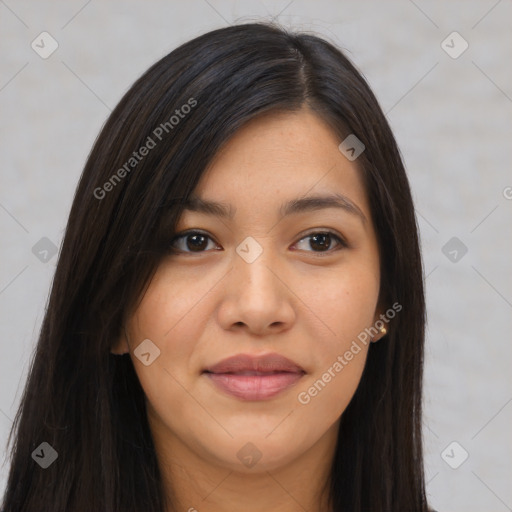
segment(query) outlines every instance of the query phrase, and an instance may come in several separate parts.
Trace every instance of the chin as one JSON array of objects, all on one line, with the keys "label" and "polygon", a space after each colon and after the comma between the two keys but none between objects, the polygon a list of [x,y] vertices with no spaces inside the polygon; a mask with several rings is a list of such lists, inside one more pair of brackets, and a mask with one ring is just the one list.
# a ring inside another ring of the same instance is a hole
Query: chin
[{"label": "chin", "polygon": [[[212,445],[206,447],[217,460],[218,464],[232,471],[247,474],[251,474],[275,470],[288,465],[301,456],[308,446],[305,440],[297,439],[288,431],[283,431],[281,436],[273,433],[268,437],[260,431],[252,436],[245,431],[243,435],[237,436],[233,431],[234,439],[230,439],[225,442],[216,444],[216,450],[212,452]],[[293,445],[289,444],[291,440]]]}]

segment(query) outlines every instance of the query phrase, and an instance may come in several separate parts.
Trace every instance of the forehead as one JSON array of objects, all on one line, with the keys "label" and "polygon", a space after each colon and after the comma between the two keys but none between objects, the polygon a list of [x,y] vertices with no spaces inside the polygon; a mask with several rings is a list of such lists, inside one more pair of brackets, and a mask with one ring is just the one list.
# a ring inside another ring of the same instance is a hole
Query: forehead
[{"label": "forehead", "polygon": [[282,204],[298,198],[322,195],[341,195],[352,201],[369,219],[370,215],[361,172],[356,163],[348,160],[339,150],[340,138],[321,118],[311,111],[305,109],[298,112],[284,112],[266,114],[250,121],[227,142],[215,157],[194,191],[194,197],[225,203],[232,214],[242,211],[252,210],[255,214],[263,209],[279,209],[282,214]]}]

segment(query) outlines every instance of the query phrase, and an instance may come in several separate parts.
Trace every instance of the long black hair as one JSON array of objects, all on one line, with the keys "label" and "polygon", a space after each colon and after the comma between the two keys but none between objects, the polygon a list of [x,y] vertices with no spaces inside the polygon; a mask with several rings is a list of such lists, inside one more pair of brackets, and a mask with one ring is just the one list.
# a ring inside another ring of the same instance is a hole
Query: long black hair
[{"label": "long black hair", "polygon": [[[45,315],[21,403],[11,431],[11,466],[2,508],[6,512],[163,512],[165,495],[146,414],[144,395],[128,354],[117,356],[109,352],[167,250],[184,203],[223,144],[251,118],[273,111],[298,111],[307,105],[331,126],[341,141],[352,133],[367,147],[356,161],[366,187],[381,254],[381,302],[388,306],[395,301],[404,306],[383,340],[370,346],[366,365],[357,391],[342,416],[330,482],[332,511],[426,512],[421,431],[421,405],[425,307],[418,233],[409,185],[397,145],[385,117],[364,78],[337,47],[312,34],[290,32],[270,23],[251,23],[215,30],[185,43],[151,66],[131,87],[108,118],[89,155],[73,201]],[[44,470],[31,455],[45,441],[59,454],[57,460]]]}]

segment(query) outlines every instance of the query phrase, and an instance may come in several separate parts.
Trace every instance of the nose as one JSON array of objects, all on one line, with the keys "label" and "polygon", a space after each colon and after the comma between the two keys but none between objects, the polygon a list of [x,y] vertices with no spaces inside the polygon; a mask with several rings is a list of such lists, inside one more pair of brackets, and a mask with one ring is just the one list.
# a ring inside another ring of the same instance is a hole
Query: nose
[{"label": "nose", "polygon": [[255,261],[249,262],[237,254],[234,255],[232,269],[223,281],[222,298],[217,314],[220,325],[227,330],[245,330],[249,333],[256,335],[274,334],[288,329],[292,326],[296,315],[293,305],[294,295],[283,274],[282,266],[278,265],[276,259],[271,253],[270,249],[265,249]]}]

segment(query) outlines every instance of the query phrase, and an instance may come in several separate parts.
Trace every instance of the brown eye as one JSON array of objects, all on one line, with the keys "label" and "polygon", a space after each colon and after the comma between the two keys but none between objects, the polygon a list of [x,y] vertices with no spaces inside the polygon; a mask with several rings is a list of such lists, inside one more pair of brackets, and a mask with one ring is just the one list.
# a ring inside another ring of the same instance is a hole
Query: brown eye
[{"label": "brown eye", "polygon": [[174,238],[171,243],[171,249],[176,249],[183,252],[194,252],[199,253],[205,251],[208,246],[208,242],[212,240],[209,236],[200,232],[195,231],[193,232],[184,233]]},{"label": "brown eye", "polygon": [[300,240],[298,244],[305,241],[310,241],[306,243],[306,248],[300,250],[308,250],[308,247],[313,250],[309,252],[332,252],[332,245],[338,246],[338,248],[342,248],[347,246],[343,239],[338,235],[328,231],[323,231],[321,232],[315,232],[308,235]]}]

